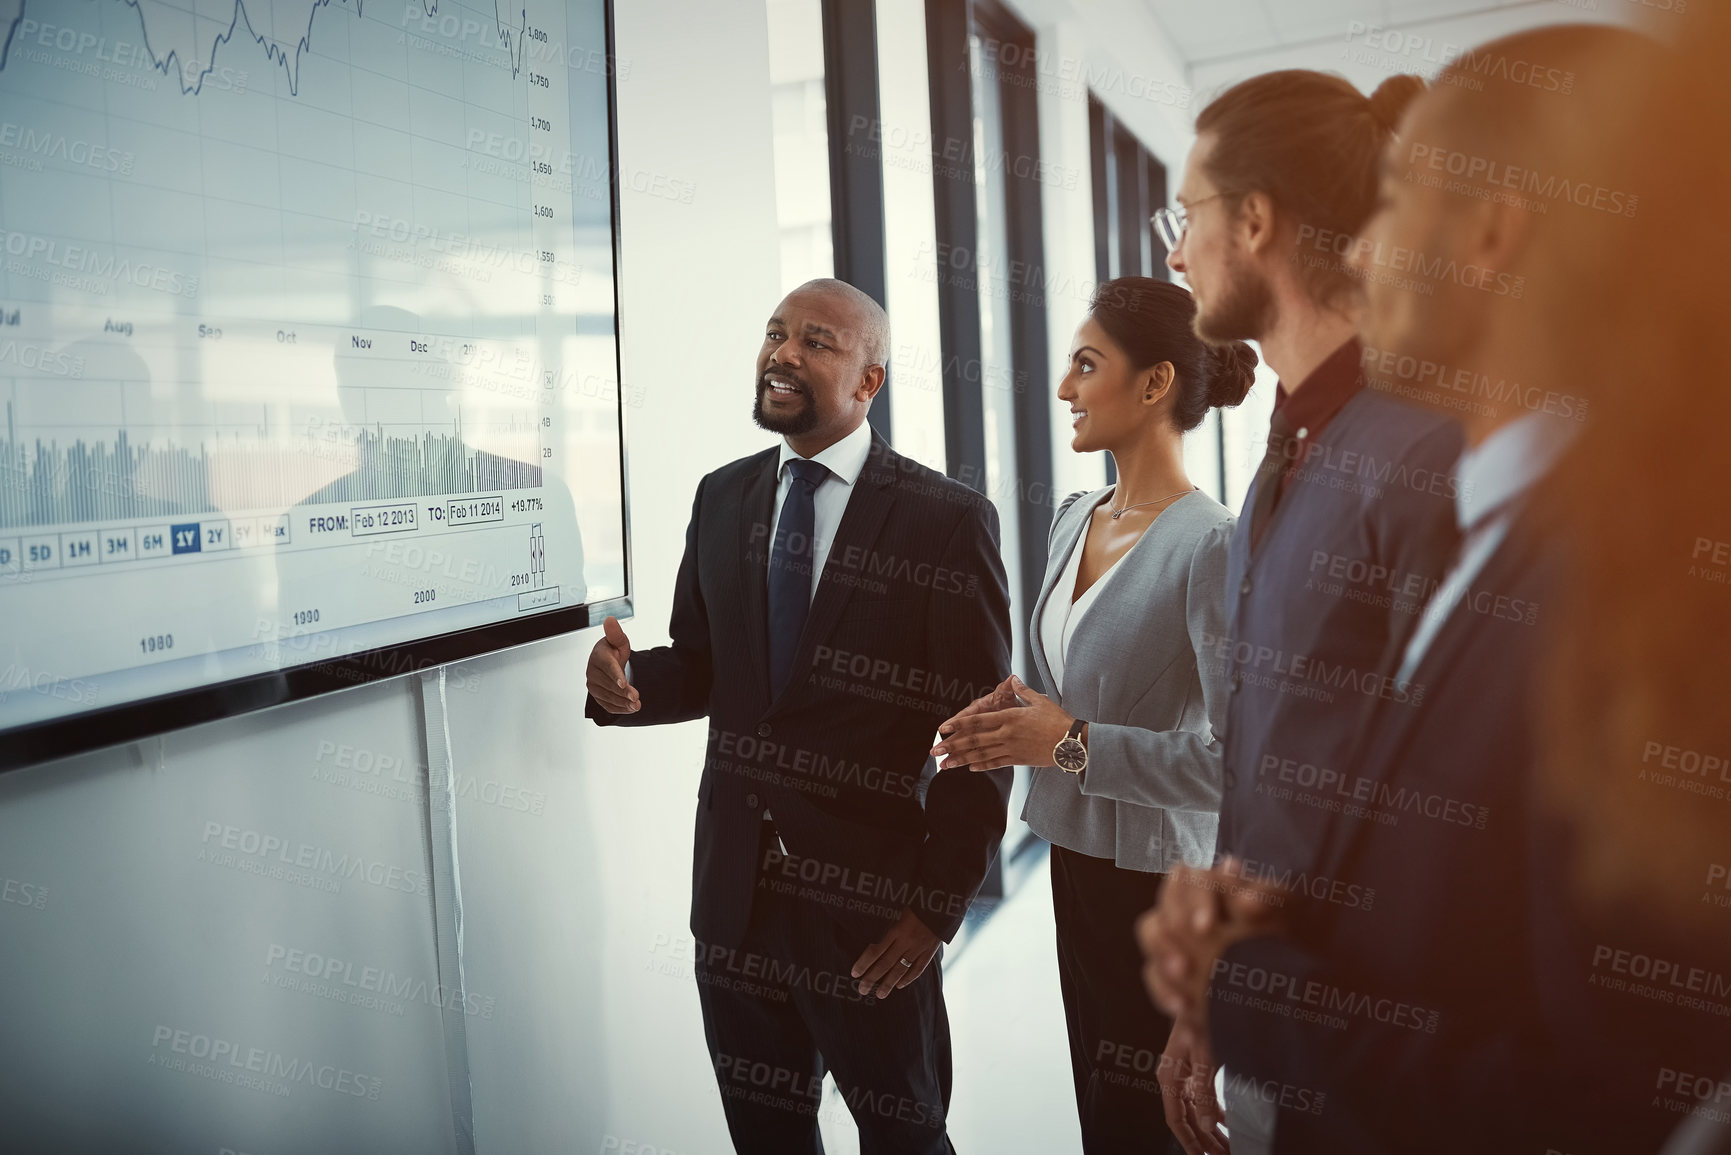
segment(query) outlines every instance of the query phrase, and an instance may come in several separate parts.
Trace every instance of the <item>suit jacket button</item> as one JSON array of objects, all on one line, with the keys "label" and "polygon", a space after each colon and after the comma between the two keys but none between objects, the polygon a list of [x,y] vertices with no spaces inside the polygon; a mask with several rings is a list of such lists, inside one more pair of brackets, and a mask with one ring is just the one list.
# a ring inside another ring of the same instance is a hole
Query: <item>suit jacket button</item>
[{"label": "suit jacket button", "polygon": [[1240,690],[1242,681],[1241,675],[1238,671],[1234,671],[1229,680],[1230,692],[1236,693]]},{"label": "suit jacket button", "polygon": [[772,731],[770,725],[766,723],[760,723],[755,730],[756,737],[765,738],[769,737]]},{"label": "suit jacket button", "polygon": [[1240,588],[1240,592],[1241,596],[1248,596],[1252,590],[1252,583],[1250,577],[1245,577],[1241,583]]},{"label": "suit jacket button", "polygon": [[755,810],[759,805],[759,797],[755,794],[749,794],[745,800],[748,807]]}]

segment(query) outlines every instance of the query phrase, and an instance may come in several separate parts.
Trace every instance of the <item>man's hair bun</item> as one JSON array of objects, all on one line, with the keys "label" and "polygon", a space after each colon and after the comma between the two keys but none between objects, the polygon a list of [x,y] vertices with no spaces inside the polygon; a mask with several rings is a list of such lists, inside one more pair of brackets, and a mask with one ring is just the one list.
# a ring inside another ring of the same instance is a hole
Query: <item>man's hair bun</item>
[{"label": "man's hair bun", "polygon": [[1389,77],[1382,82],[1368,99],[1372,116],[1391,134],[1396,132],[1407,107],[1425,90],[1426,85],[1422,78],[1409,74],[1398,74]]}]

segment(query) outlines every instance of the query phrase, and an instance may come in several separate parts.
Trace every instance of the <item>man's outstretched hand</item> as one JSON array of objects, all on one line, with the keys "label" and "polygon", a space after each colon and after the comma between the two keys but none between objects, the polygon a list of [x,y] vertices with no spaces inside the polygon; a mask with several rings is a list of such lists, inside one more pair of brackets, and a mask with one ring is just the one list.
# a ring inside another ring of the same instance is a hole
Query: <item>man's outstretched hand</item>
[{"label": "man's outstretched hand", "polygon": [[631,653],[629,640],[616,617],[609,615],[603,621],[603,635],[592,650],[586,671],[588,692],[603,709],[613,714],[634,713],[642,706],[637,689],[630,685],[625,674],[625,665]]}]

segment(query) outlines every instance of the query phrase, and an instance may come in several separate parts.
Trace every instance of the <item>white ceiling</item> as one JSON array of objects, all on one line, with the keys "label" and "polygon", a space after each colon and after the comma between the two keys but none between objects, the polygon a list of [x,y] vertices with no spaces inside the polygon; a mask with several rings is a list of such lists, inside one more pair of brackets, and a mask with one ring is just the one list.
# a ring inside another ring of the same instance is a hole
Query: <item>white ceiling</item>
[{"label": "white ceiling", "polygon": [[1319,53],[1336,52],[1345,47],[1356,23],[1423,32],[1433,26],[1439,34],[1472,27],[1482,17],[1487,28],[1504,29],[1512,19],[1522,25],[1606,18],[1602,9],[1629,7],[1621,0],[1403,0],[1143,0],[1192,68],[1229,65],[1232,61],[1273,52],[1312,49]]}]

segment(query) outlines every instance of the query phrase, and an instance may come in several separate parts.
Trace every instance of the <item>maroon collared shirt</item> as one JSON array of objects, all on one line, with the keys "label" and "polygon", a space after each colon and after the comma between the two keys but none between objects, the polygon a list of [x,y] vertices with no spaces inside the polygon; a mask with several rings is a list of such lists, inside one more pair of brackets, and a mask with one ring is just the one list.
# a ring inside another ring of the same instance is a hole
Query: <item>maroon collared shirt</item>
[{"label": "maroon collared shirt", "polygon": [[1364,387],[1361,342],[1355,337],[1350,339],[1313,370],[1296,389],[1289,392],[1284,384],[1278,385],[1273,412],[1282,415],[1296,441],[1296,447],[1282,473],[1277,501],[1283,496],[1297,470],[1301,468],[1308,454],[1308,447],[1322,432],[1343,406]]}]

